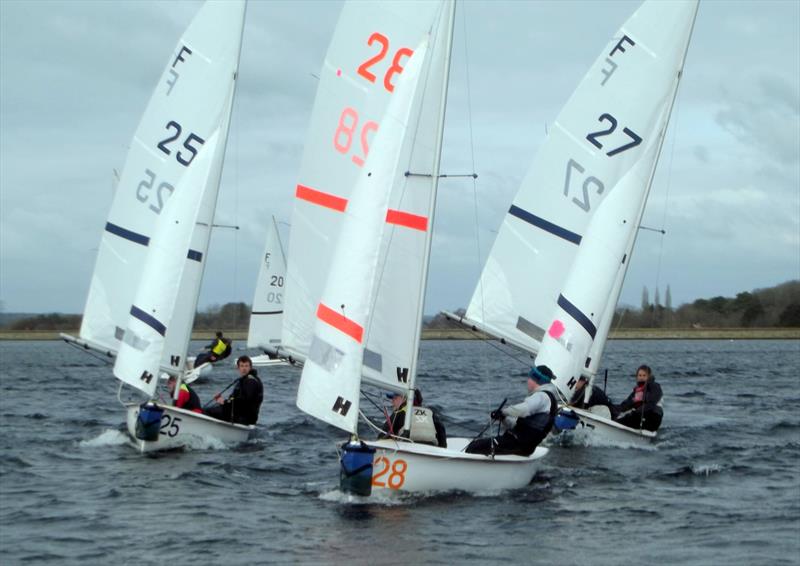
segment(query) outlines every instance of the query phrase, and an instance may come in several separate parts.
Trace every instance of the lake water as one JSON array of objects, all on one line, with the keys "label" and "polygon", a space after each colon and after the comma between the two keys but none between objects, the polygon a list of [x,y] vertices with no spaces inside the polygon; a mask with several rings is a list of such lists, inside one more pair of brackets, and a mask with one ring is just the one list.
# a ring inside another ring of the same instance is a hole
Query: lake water
[{"label": "lake water", "polygon": [[[266,563],[447,564],[526,563],[573,564],[800,564],[800,341],[611,341],[604,360],[609,369],[608,394],[617,402],[629,393],[637,365],[650,364],[665,393],[665,417],[656,444],[645,449],[598,445],[554,446],[529,487],[499,494],[444,494],[355,503],[338,491],[338,465],[334,444],[345,435],[306,416],[294,406],[298,370],[284,367],[262,371],[267,391],[256,438],[234,449],[198,448],[151,457],[140,456],[127,443],[115,382],[108,366],[60,342],[0,342],[3,393],[0,397],[0,427],[3,455],[0,465],[0,563],[5,564],[247,564]],[[506,396],[512,403],[525,395],[524,365],[491,345],[479,341],[423,341],[419,382],[428,404],[438,408],[451,435],[473,434],[485,426],[488,413]],[[196,389],[204,402],[236,376],[232,368],[219,369]]]}]

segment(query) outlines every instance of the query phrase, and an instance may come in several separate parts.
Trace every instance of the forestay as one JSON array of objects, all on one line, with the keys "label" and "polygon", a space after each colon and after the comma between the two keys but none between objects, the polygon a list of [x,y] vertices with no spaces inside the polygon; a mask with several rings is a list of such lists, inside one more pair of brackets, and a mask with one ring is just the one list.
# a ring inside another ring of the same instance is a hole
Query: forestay
[{"label": "forestay", "polygon": [[280,345],[280,341],[286,268],[286,263],[276,221],[273,216],[269,227],[265,247],[258,276],[250,319],[247,344],[247,348],[260,348],[275,349]]},{"label": "forestay", "polygon": [[405,172],[424,174],[401,177],[390,197],[384,236],[381,242],[372,321],[364,330],[364,370],[369,379],[398,388],[410,382],[416,348],[414,335],[422,299],[419,278],[424,268],[438,164],[447,62],[453,10],[452,2],[384,2],[376,3],[348,3],[344,6],[322,70],[296,194],[288,258],[286,299],[282,344],[294,357],[307,357],[320,299],[352,191],[381,126],[381,121],[415,46],[429,36],[431,62],[424,70],[421,100],[408,127],[408,133],[417,143],[402,146],[400,159]]},{"label": "forestay", "polygon": [[[143,278],[142,270],[157,224],[163,216],[173,193],[185,186],[202,197],[190,243],[182,253],[183,271],[170,323],[166,331],[161,366],[175,372],[182,368],[195,311],[216,203],[234,91],[245,11],[244,0],[209,1],[200,10],[180,40],[161,77],[133,138],[102,237],[79,336],[91,344],[114,352],[118,351],[136,293]],[[207,173],[204,179],[192,173],[194,186],[189,187],[184,179],[196,165],[216,131],[217,139],[214,149],[207,156]]]},{"label": "forestay", "polygon": [[397,180],[403,177],[401,169],[401,150],[405,141],[421,71],[428,49],[424,42],[416,48],[397,84],[397,88],[381,121],[379,130],[375,137],[371,156],[367,161],[351,194],[347,209],[343,214],[339,241],[335,248],[330,270],[318,309],[310,351],[305,363],[298,392],[297,404],[300,409],[324,421],[354,433],[357,429],[361,367],[364,355],[365,329],[371,316],[371,306],[377,281],[382,239],[392,190]]},{"label": "forestay", "polygon": [[[533,352],[538,351],[563,294],[568,274],[587,236],[588,227],[601,208],[622,183],[637,185],[632,196],[642,211],[649,187],[649,177],[664,133],[696,9],[696,2],[650,2],[645,3],[614,35],[560,113],[506,215],[467,311],[466,318],[493,334]],[[607,333],[616,300],[603,283],[605,296],[594,311],[595,321]],[[639,217],[635,213],[627,217],[628,229],[636,231]],[[613,261],[620,288],[624,272],[617,271],[625,252]],[[583,271],[583,284],[596,282],[598,273]],[[585,371],[597,371],[602,345],[594,357],[594,364]]]},{"label": "forestay", "polygon": [[[583,372],[596,373],[644,210],[682,72],[697,9],[697,1],[682,2],[649,2],[643,5],[623,27],[612,49],[624,43],[627,49],[617,62],[616,72],[609,77],[607,84],[617,81],[634,91],[639,86],[638,97],[629,100],[630,107],[609,107],[609,112],[603,114],[606,126],[630,124],[641,133],[642,141],[629,149],[636,159],[612,185],[603,177],[597,177],[598,186],[608,186],[583,233],[583,238],[557,298],[536,363],[548,365],[556,375],[558,388],[569,398],[577,378]],[[609,127],[608,138],[590,133],[584,138],[599,150],[595,153],[602,161],[612,162],[621,154],[613,144],[613,127]]]}]

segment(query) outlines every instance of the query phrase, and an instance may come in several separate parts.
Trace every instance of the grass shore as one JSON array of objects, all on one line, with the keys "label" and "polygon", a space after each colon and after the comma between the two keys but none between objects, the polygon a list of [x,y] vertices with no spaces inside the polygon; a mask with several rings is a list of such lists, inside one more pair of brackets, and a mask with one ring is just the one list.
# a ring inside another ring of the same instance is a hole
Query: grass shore
[{"label": "grass shore", "polygon": [[[800,340],[800,328],[695,328],[672,329],[638,328],[640,329],[621,329],[611,332],[610,340],[641,339],[663,340],[708,339],[722,340],[781,339]],[[79,330],[49,331],[16,331],[0,330],[0,340],[58,340],[60,331],[77,337]],[[483,336],[466,330],[456,329],[425,329],[422,334],[422,339],[454,340],[486,338]],[[247,334],[245,330],[227,330],[225,335],[237,341],[246,340]],[[212,340],[214,331],[193,332],[192,339],[197,340]]]}]

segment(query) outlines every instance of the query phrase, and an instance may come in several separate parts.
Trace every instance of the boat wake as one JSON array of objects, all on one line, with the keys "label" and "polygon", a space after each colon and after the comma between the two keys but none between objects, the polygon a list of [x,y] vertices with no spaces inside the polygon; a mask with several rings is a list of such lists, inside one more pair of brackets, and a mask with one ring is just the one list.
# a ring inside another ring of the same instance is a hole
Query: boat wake
[{"label": "boat wake", "polygon": [[628,442],[610,439],[598,434],[593,434],[585,431],[577,430],[576,431],[566,432],[556,435],[552,435],[548,437],[546,445],[550,446],[573,447],[571,446],[613,448],[634,449],[648,451],[655,451],[659,448],[654,444],[645,444],[634,442]]},{"label": "boat wake", "polygon": [[83,448],[90,448],[125,445],[129,442],[128,437],[125,433],[114,429],[107,429],[94,438],[80,441],[79,446]]}]

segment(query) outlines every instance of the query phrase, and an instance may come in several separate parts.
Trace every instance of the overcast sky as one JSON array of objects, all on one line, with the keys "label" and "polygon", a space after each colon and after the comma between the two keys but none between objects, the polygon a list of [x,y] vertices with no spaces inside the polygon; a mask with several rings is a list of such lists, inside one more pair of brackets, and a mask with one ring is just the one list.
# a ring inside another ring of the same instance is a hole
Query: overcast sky
[{"label": "overcast sky", "polygon": [[[89,2],[0,0],[0,297],[4,312],[82,312],[97,248],[112,196],[112,171],[122,167],[131,138],[172,49],[201,4],[197,2],[93,1]],[[670,284],[673,304],[771,286],[800,276],[800,2],[796,1],[702,1],[683,79],[643,224],[667,230],[667,236],[641,232],[620,302],[638,306],[645,284],[651,293]],[[463,2],[458,7],[442,168],[449,173],[471,172],[468,100],[469,93],[477,174],[477,232],[472,182],[445,180],[440,185],[426,313],[466,306],[500,222],[552,121],[606,43],[640,2],[601,1]],[[320,67],[341,6],[337,1],[307,2],[250,1],[248,9],[238,87],[216,222],[242,227],[214,233],[199,307],[235,301],[250,303],[270,214],[288,224],[297,176]]]}]

